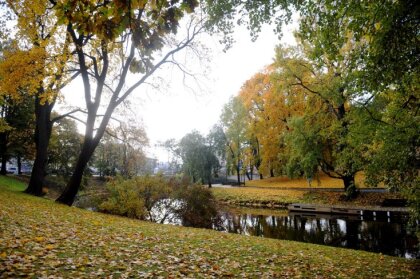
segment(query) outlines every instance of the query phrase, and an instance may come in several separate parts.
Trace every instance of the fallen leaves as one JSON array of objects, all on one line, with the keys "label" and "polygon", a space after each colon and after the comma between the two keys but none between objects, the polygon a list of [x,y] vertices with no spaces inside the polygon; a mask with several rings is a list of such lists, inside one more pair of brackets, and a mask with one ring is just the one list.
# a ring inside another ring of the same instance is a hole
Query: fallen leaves
[{"label": "fallen leaves", "polygon": [[[246,181],[245,186],[259,187],[282,188],[310,188],[307,179],[301,178],[291,179],[285,176],[280,176],[278,177],[272,177],[265,178],[261,180],[256,180]],[[343,180],[339,179],[331,178],[324,174],[320,174],[318,179],[314,179],[311,183],[311,187],[316,188],[344,188]],[[360,187],[365,187],[364,182],[365,176],[361,171],[355,176],[356,184]]]},{"label": "fallen leaves", "polygon": [[284,208],[289,204],[298,202],[302,200],[304,196],[305,192],[304,191],[286,190],[274,189],[258,188],[254,188],[239,187],[235,188],[213,188],[212,191],[217,200],[229,203],[234,204],[245,206],[259,207],[276,208]]},{"label": "fallen leaves", "polygon": [[407,278],[416,276],[413,269],[418,262],[364,252],[285,241],[233,235],[206,230],[154,224],[58,205],[53,202],[2,189],[0,185],[0,278],[33,277],[102,278],[106,277],[135,278],[178,278],[182,277],[195,278],[199,277],[212,278],[226,277],[247,278],[301,277],[306,278],[384,278],[388,276],[395,278]]}]

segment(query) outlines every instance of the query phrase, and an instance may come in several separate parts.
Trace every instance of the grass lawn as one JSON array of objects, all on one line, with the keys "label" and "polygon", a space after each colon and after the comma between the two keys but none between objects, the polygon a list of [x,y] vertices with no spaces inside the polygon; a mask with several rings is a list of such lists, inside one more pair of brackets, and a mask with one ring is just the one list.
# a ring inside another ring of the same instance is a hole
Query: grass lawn
[{"label": "grass lawn", "polygon": [[[246,181],[245,186],[262,187],[285,188],[308,188],[309,186],[308,182],[305,178],[294,179],[290,179],[287,177],[283,176],[281,177],[265,178],[261,180],[256,180]],[[319,176],[319,180],[315,179],[311,182],[311,187],[316,188],[344,188],[343,180],[331,178],[323,174]],[[364,181],[365,177],[363,173],[357,173],[355,180],[357,187],[365,187]]]},{"label": "grass lawn", "polygon": [[311,192],[299,190],[285,190],[277,188],[257,188],[235,187],[233,188],[213,188],[212,190],[217,200],[221,201],[228,204],[243,206],[247,206],[271,208],[285,208],[288,204],[293,203],[327,204],[333,205],[358,206],[380,206],[385,198],[401,198],[401,195],[397,193],[360,193],[357,198],[349,201],[345,201],[341,198],[344,193],[338,192]]},{"label": "grass lawn", "polygon": [[0,187],[3,189],[15,191],[21,191],[25,190],[26,186],[27,185],[23,182],[17,179],[13,178],[13,176],[6,176],[0,175]]},{"label": "grass lawn", "polygon": [[402,259],[365,252],[294,242],[243,236],[200,229],[186,228],[168,225],[161,225],[87,211],[57,204],[47,199],[33,197],[16,191],[24,188],[24,184],[1,178],[0,183],[0,278],[30,277],[102,278],[110,276],[124,278],[174,278],[179,277],[200,278],[207,277],[268,278],[278,277],[288,278],[415,278],[419,261]]},{"label": "grass lawn", "polygon": [[275,189],[257,188],[237,187],[232,188],[212,188],[212,191],[215,196],[217,200],[231,204],[240,205],[255,206],[284,207],[290,203],[303,202],[305,199],[305,191],[283,190]]}]

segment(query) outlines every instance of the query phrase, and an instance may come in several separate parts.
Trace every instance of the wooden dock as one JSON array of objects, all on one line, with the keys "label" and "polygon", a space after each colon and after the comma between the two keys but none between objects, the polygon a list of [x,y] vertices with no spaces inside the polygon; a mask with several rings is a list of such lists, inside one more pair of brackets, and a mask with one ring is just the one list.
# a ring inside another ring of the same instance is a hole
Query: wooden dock
[{"label": "wooden dock", "polygon": [[299,204],[295,203],[288,206],[288,210],[294,212],[300,212],[320,214],[330,214],[347,215],[370,216],[384,215],[388,217],[392,215],[403,215],[408,214],[408,208],[402,207],[380,207],[382,206],[374,207],[358,207],[336,206],[321,205],[303,204]]}]

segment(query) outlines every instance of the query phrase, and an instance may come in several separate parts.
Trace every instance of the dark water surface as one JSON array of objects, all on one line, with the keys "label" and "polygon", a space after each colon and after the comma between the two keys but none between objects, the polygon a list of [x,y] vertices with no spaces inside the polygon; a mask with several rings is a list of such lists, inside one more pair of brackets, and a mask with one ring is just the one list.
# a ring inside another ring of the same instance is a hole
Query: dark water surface
[{"label": "dark water surface", "polygon": [[407,229],[407,217],[374,219],[373,217],[369,220],[361,220],[360,216],[313,215],[307,216],[285,211],[270,211],[252,212],[248,213],[243,209],[225,209],[220,212],[221,222],[217,225],[213,226],[214,229],[233,233],[279,239],[283,239],[304,242],[375,252],[393,256],[409,258],[420,258],[419,247],[419,242],[415,234],[411,232]]},{"label": "dark water surface", "polygon": [[[414,233],[408,228],[408,215],[391,217],[381,216],[366,218],[367,217],[344,215],[344,216],[321,214],[306,214],[277,210],[261,210],[249,208],[222,208],[217,215],[207,223],[196,226],[203,227],[230,233],[296,241],[374,252],[394,256],[408,258],[420,258],[419,241]],[[184,225],[185,221],[168,209],[163,206],[154,208],[152,212],[155,222],[178,225]],[[164,221],[160,218],[164,215],[169,216]],[[96,210],[94,207],[89,210]]]}]

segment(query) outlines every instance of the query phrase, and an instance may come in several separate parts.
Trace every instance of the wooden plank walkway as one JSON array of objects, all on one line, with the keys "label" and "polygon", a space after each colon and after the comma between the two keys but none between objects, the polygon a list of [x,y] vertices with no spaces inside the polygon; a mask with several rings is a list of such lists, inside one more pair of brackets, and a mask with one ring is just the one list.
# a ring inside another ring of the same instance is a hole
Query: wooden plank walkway
[{"label": "wooden plank walkway", "polygon": [[408,208],[402,207],[386,207],[376,206],[378,207],[370,206],[365,207],[361,206],[357,207],[351,206],[339,206],[319,205],[294,203],[289,205],[288,208],[289,211],[302,212],[324,213],[331,214],[359,215],[371,215],[375,216],[378,214],[386,214],[388,217],[392,214],[408,214]]}]

